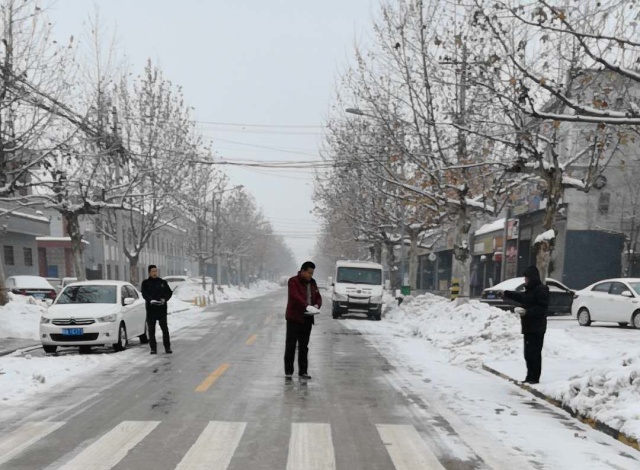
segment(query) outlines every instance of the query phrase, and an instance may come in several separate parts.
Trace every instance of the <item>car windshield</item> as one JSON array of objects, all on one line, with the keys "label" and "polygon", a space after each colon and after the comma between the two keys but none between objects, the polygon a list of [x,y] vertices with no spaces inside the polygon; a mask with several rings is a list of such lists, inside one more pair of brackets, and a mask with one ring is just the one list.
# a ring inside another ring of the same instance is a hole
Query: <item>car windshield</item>
[{"label": "car windshield", "polygon": [[635,291],[635,293],[640,295],[640,282],[629,282],[630,287]]},{"label": "car windshield", "polygon": [[342,267],[338,269],[336,282],[341,283],[367,284],[372,285],[382,285],[382,273],[380,269],[348,267]]},{"label": "car windshield", "polygon": [[56,302],[57,305],[62,304],[115,304],[117,295],[117,286],[111,286],[82,285],[84,286],[72,286],[68,287],[61,293]]}]

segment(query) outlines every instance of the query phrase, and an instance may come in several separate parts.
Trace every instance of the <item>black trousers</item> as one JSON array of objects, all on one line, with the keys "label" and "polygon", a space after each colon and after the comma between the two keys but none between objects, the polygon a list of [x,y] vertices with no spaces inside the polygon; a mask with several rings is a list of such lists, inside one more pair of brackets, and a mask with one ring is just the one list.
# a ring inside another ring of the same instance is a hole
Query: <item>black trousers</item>
[{"label": "black trousers", "polygon": [[526,380],[536,382],[540,381],[542,362],[542,352],[544,340],[544,333],[540,334],[536,333],[526,333],[524,336],[524,354],[527,367],[527,375]]},{"label": "black trousers", "polygon": [[313,323],[305,318],[305,323],[301,324],[293,322],[287,321],[286,332],[286,341],[284,361],[285,369],[285,375],[292,375],[294,371],[294,365],[296,345],[298,349],[298,374],[303,375],[308,373],[308,345]]},{"label": "black trousers", "polygon": [[156,352],[157,348],[157,343],[155,335],[156,329],[156,322],[158,322],[162,331],[164,350],[168,350],[171,348],[169,331],[167,321],[167,312],[159,312],[147,311],[147,322],[149,342],[151,350]]}]

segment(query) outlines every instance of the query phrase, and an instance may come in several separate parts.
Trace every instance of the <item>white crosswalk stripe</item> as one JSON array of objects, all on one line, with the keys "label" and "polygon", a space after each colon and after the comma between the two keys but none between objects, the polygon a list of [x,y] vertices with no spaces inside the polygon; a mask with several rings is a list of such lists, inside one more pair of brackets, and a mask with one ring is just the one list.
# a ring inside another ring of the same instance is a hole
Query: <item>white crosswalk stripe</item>
[{"label": "white crosswalk stripe", "polygon": [[376,425],[381,438],[394,464],[396,470],[444,470],[444,467],[422,439],[414,426],[408,425]]},{"label": "white crosswalk stripe", "polygon": [[61,470],[109,470],[119,463],[127,454],[131,450],[159,425],[160,421],[124,421],[118,425],[91,445],[70,461],[61,467]]},{"label": "white crosswalk stripe", "polygon": [[[159,425],[160,421],[124,421],[106,433],[59,468],[63,470],[110,470],[121,462],[133,448],[141,442]],[[178,464],[175,470],[228,470],[247,428],[247,422],[210,421]],[[292,423],[291,427],[286,470],[336,470],[336,464],[331,425],[327,423]],[[445,470],[437,458],[413,425],[399,425],[377,424],[376,428],[396,470]],[[34,422],[28,423],[12,432],[0,437],[0,466],[16,457],[38,441],[62,427],[66,422]]]},{"label": "white crosswalk stripe", "polygon": [[334,470],[336,466],[330,425],[323,423],[292,423],[287,466],[287,470]]},{"label": "white crosswalk stripe", "polygon": [[65,422],[32,422],[26,424],[12,432],[4,436],[0,437],[0,465],[1,465],[11,460],[23,451],[44,437],[63,426]]},{"label": "white crosswalk stripe", "polygon": [[176,468],[176,470],[226,470],[228,467],[233,456],[244,433],[246,427],[246,423],[236,422],[218,422],[212,421],[207,426]]}]

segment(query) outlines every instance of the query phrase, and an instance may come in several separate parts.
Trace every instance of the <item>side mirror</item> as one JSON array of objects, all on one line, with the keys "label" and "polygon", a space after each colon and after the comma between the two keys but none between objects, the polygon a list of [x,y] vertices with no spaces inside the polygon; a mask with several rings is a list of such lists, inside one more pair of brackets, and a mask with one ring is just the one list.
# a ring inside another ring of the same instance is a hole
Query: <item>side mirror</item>
[{"label": "side mirror", "polygon": [[131,305],[135,303],[136,299],[131,297],[127,297],[129,298],[125,298],[123,303],[126,307],[127,306]]},{"label": "side mirror", "polygon": [[630,291],[626,290],[622,292],[621,291],[621,295],[628,298],[633,298],[634,296]]}]

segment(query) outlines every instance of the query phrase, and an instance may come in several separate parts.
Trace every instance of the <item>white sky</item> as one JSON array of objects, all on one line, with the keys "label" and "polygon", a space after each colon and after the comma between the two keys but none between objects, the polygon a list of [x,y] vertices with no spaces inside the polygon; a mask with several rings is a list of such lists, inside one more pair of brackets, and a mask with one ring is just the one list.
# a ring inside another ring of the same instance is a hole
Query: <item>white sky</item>
[{"label": "white sky", "polygon": [[[103,0],[91,3],[85,0],[57,0],[49,9],[58,37],[85,37],[83,25],[97,6],[105,28],[116,29],[119,47],[127,56],[135,74],[141,71],[148,57],[160,64],[168,78],[183,87],[187,102],[196,108],[196,120],[223,123],[319,126],[308,128],[253,128],[202,124],[203,134],[214,139],[214,146],[222,157],[262,160],[317,160],[321,125],[328,109],[337,77],[353,56],[354,45],[365,41],[378,0],[324,0],[315,2],[295,0]],[[312,209],[313,174],[306,172],[267,172],[234,168],[226,170],[233,184],[242,184],[250,191],[278,231],[283,234],[300,262],[311,256],[319,223],[310,213]],[[302,154],[287,153],[244,145],[240,143],[288,149]]]}]

